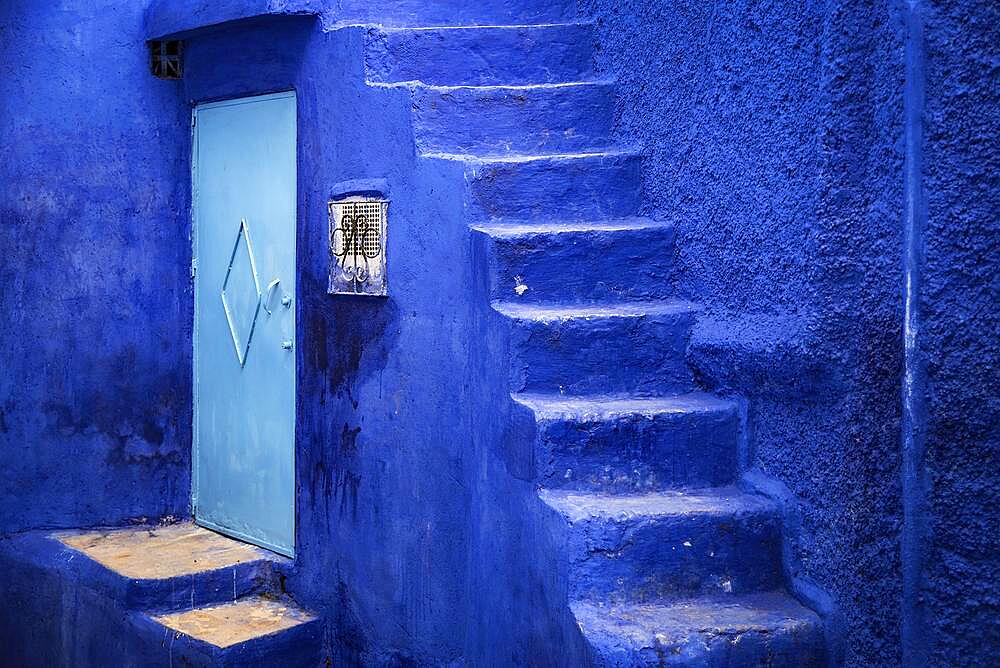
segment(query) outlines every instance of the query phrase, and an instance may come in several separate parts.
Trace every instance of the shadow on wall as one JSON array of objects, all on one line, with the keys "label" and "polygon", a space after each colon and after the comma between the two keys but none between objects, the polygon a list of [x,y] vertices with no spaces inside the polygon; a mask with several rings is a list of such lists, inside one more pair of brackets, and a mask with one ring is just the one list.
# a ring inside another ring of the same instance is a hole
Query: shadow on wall
[{"label": "shadow on wall", "polygon": [[682,293],[708,310],[692,338],[691,357],[707,387],[746,398],[749,433],[742,459],[755,481],[796,502],[786,560],[800,594],[825,589],[843,615],[846,665],[894,665],[900,662],[900,609],[885,601],[900,601],[900,379],[902,371],[901,240],[902,35],[895,8],[774,2],[716,5],[682,2],[664,12],[658,3],[587,0],[582,7],[597,19],[602,47],[599,68],[620,82],[615,131],[622,140],[639,142],[646,156],[645,189],[650,214],[677,223]]},{"label": "shadow on wall", "polygon": [[191,394],[190,389],[191,310],[189,222],[185,200],[190,171],[186,151],[190,130],[186,111],[174,104],[175,86],[151,78],[142,32],[142,2],[110,11],[104,2],[57,6],[15,0],[0,5],[0,104],[11,113],[0,113],[0,142],[16,151],[0,165],[0,281],[3,285],[0,347],[4,352],[0,382],[0,534],[33,528],[118,524],[132,518],[189,515]]}]

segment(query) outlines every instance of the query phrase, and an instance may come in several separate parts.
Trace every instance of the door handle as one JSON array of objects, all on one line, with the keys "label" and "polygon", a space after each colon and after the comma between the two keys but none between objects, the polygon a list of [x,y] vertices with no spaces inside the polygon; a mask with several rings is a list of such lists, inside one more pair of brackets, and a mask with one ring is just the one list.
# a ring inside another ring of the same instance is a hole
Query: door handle
[{"label": "door handle", "polygon": [[274,292],[280,283],[280,278],[275,278],[268,284],[263,304],[263,307],[268,316],[272,315],[272,312],[270,308],[270,303]]}]

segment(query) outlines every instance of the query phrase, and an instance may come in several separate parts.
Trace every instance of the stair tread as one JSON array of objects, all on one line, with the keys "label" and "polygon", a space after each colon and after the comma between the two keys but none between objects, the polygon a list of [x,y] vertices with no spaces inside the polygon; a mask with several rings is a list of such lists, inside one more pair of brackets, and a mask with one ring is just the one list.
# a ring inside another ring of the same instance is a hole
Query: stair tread
[{"label": "stair tread", "polygon": [[612,80],[587,80],[552,82],[503,84],[431,84],[416,80],[395,82],[367,82],[369,86],[379,88],[400,88],[442,93],[460,92],[481,93],[504,93],[532,91],[564,91],[582,88],[613,88],[617,83]]},{"label": "stair tread", "polygon": [[263,550],[200,527],[189,521],[175,524],[151,527],[147,526],[101,531],[63,532],[53,535],[57,540],[123,577],[136,580],[162,580],[231,567],[244,563],[266,560],[279,560],[277,556]]},{"label": "stair tread", "polygon": [[668,299],[664,300],[593,304],[556,304],[534,303],[517,303],[502,301],[493,302],[493,308],[505,316],[521,320],[554,321],[584,318],[620,318],[639,317],[651,315],[666,315],[691,313],[698,310],[697,304],[679,299]]},{"label": "stair tread", "polygon": [[664,414],[728,411],[735,408],[736,402],[705,393],[695,392],[682,394],[653,397],[630,397],[589,395],[573,396],[537,393],[518,393],[511,396],[515,401],[530,408],[539,419],[590,419],[607,420],[617,416],[637,414],[649,416]]},{"label": "stair tread", "polygon": [[517,164],[536,163],[548,161],[565,162],[602,158],[641,158],[640,154],[631,151],[618,150],[612,151],[557,153],[481,155],[464,153],[423,152],[420,157],[483,164]]},{"label": "stair tread", "polygon": [[541,489],[539,495],[545,503],[573,522],[594,518],[599,519],[625,519],[633,517],[666,517],[700,515],[730,516],[751,514],[760,515],[774,513],[777,507],[773,501],[763,496],[745,492],[735,487],[718,487],[696,490],[676,490],[637,494],[610,494],[577,490]]},{"label": "stair tread", "polygon": [[592,220],[543,220],[535,223],[526,221],[495,221],[488,223],[473,224],[472,229],[499,239],[558,234],[568,234],[594,232],[636,231],[641,230],[672,230],[675,224],[641,217],[627,217],[616,219]]},{"label": "stair tread", "polygon": [[776,631],[793,631],[810,626],[818,627],[820,622],[816,614],[785,593],[777,592],[725,596],[713,596],[677,601],[665,601],[649,603],[632,603],[604,606],[587,601],[576,601],[572,603],[573,612],[585,632],[627,637],[632,644],[659,646],[687,642],[694,635],[731,635],[751,632],[772,633]]},{"label": "stair tread", "polygon": [[465,25],[415,26],[390,26],[379,28],[384,32],[388,33],[395,32],[430,32],[463,31],[508,30],[542,29],[551,28],[582,27],[593,26],[591,22],[571,22],[561,22],[530,24]]},{"label": "stair tread", "polygon": [[225,648],[265,636],[281,632],[315,620],[315,616],[289,602],[253,596],[222,604],[152,616],[155,621],[171,629],[220,648]]},{"label": "stair tread", "polygon": [[[381,30],[390,27],[404,29],[419,27],[430,28],[468,27],[503,27],[511,25],[535,26],[573,24],[580,21],[587,22],[588,18],[580,16],[575,2],[568,0],[560,0],[543,3],[512,3],[507,0],[486,0],[475,3],[452,3],[430,2],[426,0],[394,0],[388,3],[353,3],[350,19],[337,25],[355,25],[378,26]],[[348,4],[340,1],[337,6]]]}]

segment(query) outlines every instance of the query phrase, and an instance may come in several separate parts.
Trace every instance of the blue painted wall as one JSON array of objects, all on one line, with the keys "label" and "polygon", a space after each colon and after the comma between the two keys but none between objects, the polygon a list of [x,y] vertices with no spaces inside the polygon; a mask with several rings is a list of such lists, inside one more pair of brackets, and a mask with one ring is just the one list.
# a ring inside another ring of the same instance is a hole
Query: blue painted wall
[{"label": "blue painted wall", "polygon": [[925,492],[918,507],[926,514],[920,557],[920,584],[913,601],[923,623],[913,630],[911,661],[936,666],[989,664],[1000,654],[1000,580],[996,574],[1000,554],[1000,483],[1000,407],[996,399],[1000,385],[1000,274],[996,271],[1000,250],[1000,66],[996,57],[1000,36],[1000,7],[996,2],[940,0],[915,4],[924,34],[919,56],[924,90],[922,168],[919,173],[922,188],[917,221],[922,226],[915,251],[920,268],[917,343],[924,420],[916,424],[924,447]]},{"label": "blue painted wall", "polygon": [[[0,145],[16,149],[0,162],[1,249],[0,530],[121,523],[132,517],[188,513],[190,436],[189,115],[191,101],[296,88],[300,107],[298,506],[300,559],[287,584],[292,594],[331,620],[325,645],[334,662],[397,665],[457,662],[579,663],[582,651],[571,619],[559,612],[564,588],[531,484],[523,478],[501,373],[504,342],[489,320],[485,285],[461,215],[460,172],[445,162],[415,160],[407,93],[363,85],[363,28],[329,29],[370,15],[371,4],[331,6],[318,20],[305,15],[193,35],[187,45],[187,75],[182,83],[159,82],[147,75],[141,3],[77,2],[54,5],[17,0],[0,6]],[[899,665],[902,659],[904,553],[900,379],[903,371],[904,18],[895,6],[768,1],[725,4],[581,0],[579,12],[600,19],[603,69],[622,83],[616,126],[621,140],[644,146],[649,212],[677,222],[683,289],[710,307],[691,352],[704,383],[747,397],[751,431],[742,455],[752,481],[774,477],[791,497],[788,567],[801,593],[841,611],[846,665]],[[997,643],[995,604],[968,592],[990,588],[997,554],[988,511],[998,422],[982,395],[997,384],[995,342],[983,356],[989,332],[995,332],[996,278],[983,264],[996,253],[995,149],[985,137],[996,136],[995,73],[985,55],[997,40],[987,4],[933,3],[927,33],[926,241],[922,359],[927,365],[927,519],[934,533],[917,541],[928,608],[923,655],[933,665],[976,665]],[[358,178],[385,178],[391,192],[389,300],[326,296],[325,204],[332,183]],[[486,22],[509,21],[509,2],[438,4],[428,11]],[[253,14],[266,4],[295,15],[323,9],[317,2],[257,3],[230,0],[212,5],[218,21]],[[383,3],[391,23],[406,23],[423,4]],[[571,5],[550,2],[527,20],[550,20],[577,12]],[[204,19],[179,2],[170,29]]]},{"label": "blue painted wall", "polygon": [[[463,176],[457,163],[417,159],[412,136],[410,94],[404,89],[375,88],[364,84],[365,27],[323,31],[321,21],[308,17],[286,17],[261,25],[240,25],[195,36],[186,43],[186,72],[180,104],[294,87],[298,93],[300,198],[298,252],[299,379],[297,418],[298,520],[296,562],[286,587],[301,603],[331,620],[326,645],[333,662],[348,665],[430,665],[470,658],[486,665],[500,655],[525,665],[561,653],[569,666],[582,661],[569,609],[558,604],[561,581],[554,563],[557,551],[545,544],[542,511],[531,485],[506,471],[508,417],[502,407],[509,404],[500,359],[501,343],[489,323],[485,276],[479,277],[464,213]],[[327,204],[333,185],[352,179],[385,180],[390,198],[388,299],[327,295]]]},{"label": "blue painted wall", "polygon": [[[997,67],[986,64],[989,43],[996,43],[996,8],[987,3],[915,2],[927,23],[927,99],[917,100],[916,116],[927,119],[924,171],[917,175],[927,192],[926,255],[919,249],[916,260],[925,277],[918,295],[926,321],[916,362],[927,367],[927,384],[919,389],[927,404],[917,429],[926,430],[927,456],[918,465],[934,491],[910,504],[930,527],[905,554],[903,497],[920,491],[902,486],[901,396],[903,357],[904,104],[907,90],[905,5],[772,1],[712,4],[587,0],[581,3],[602,25],[603,68],[622,82],[617,118],[619,136],[639,142],[647,156],[645,188],[652,213],[677,221],[679,257],[687,267],[686,288],[711,308],[691,351],[705,381],[747,397],[751,432],[744,456],[753,481],[772,475],[793,498],[788,565],[804,596],[817,585],[830,594],[842,617],[846,665],[900,665],[922,665],[977,665],[998,648],[996,563],[995,514],[997,415],[985,399],[997,387],[996,342],[983,333],[996,331],[997,280],[987,258],[996,256]],[[916,596],[927,603],[923,614],[903,597],[903,568],[922,561]]]},{"label": "blue painted wall", "polygon": [[50,3],[15,0],[0,4],[0,255],[0,370],[0,534],[44,525],[64,527],[119,523],[129,518],[185,514],[188,505],[190,458],[190,305],[187,206],[184,200],[189,170],[185,149],[189,131],[185,112],[172,103],[175,84],[150,79],[143,41],[143,5],[110,1]]},{"label": "blue painted wall", "polygon": [[790,520],[789,566],[803,594],[818,586],[830,593],[843,617],[847,665],[893,665],[899,663],[899,607],[885,603],[900,599],[898,534],[901,519],[898,385],[901,372],[901,176],[902,52],[899,31],[888,8],[861,7],[853,3],[744,2],[721,5],[682,1],[663,13],[655,3],[590,1],[601,22],[605,68],[625,83],[618,116],[619,133],[642,143],[649,160],[644,180],[652,212],[676,221],[686,290],[710,308],[693,345],[693,355],[706,382],[747,398],[751,433],[744,457],[745,466],[778,479],[798,501]]}]

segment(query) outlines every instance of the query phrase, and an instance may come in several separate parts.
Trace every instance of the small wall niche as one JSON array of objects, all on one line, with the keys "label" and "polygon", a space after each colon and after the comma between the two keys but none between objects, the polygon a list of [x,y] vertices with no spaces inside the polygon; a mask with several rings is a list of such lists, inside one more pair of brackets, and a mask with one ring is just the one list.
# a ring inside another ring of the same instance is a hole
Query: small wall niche
[{"label": "small wall niche", "polygon": [[182,59],[183,43],[179,40],[153,40],[148,42],[150,53],[150,67],[152,75],[158,78],[172,80],[180,79],[182,75]]},{"label": "small wall niche", "polygon": [[349,182],[333,190],[328,206],[329,244],[330,268],[328,290],[330,294],[351,295],[388,296],[387,284],[386,243],[389,204],[384,188],[368,187],[360,182]]}]

